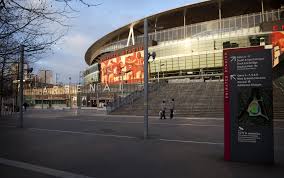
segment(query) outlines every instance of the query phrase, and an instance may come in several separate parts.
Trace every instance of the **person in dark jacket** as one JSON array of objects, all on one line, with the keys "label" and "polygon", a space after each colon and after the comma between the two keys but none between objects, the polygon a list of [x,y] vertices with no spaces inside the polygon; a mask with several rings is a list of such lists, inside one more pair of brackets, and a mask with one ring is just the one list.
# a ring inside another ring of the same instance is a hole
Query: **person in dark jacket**
[{"label": "person in dark jacket", "polygon": [[170,114],[170,119],[173,119],[174,112],[175,106],[174,98],[173,97],[169,104]]},{"label": "person in dark jacket", "polygon": [[28,104],[26,102],[22,105],[24,106],[24,110],[26,111]]},{"label": "person in dark jacket", "polygon": [[164,99],[161,104],[161,110],[160,119],[164,118],[165,120],[166,118],[165,114],[166,108],[166,104]]}]

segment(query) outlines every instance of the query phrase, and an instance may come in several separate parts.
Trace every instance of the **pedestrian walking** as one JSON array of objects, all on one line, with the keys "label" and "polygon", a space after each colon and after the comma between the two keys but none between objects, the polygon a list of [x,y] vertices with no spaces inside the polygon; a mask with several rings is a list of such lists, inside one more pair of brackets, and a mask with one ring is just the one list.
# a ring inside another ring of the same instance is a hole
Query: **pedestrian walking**
[{"label": "pedestrian walking", "polygon": [[169,104],[170,114],[170,119],[173,119],[174,112],[175,106],[174,98],[173,97]]},{"label": "pedestrian walking", "polygon": [[166,109],[166,104],[164,99],[161,104],[160,118],[161,120],[162,118],[166,119],[165,113]]},{"label": "pedestrian walking", "polygon": [[23,105],[25,111],[26,111],[28,104],[25,102]]}]

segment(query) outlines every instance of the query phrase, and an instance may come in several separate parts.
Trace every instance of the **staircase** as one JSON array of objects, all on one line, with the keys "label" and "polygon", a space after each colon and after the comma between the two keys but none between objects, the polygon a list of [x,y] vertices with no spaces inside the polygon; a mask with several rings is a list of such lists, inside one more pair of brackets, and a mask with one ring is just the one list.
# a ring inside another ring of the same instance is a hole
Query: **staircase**
[{"label": "staircase", "polygon": [[[149,102],[148,100],[149,108],[149,115],[154,116],[158,116],[160,109],[160,105],[164,99],[168,104],[172,97],[175,99],[175,116],[188,117],[216,117],[221,118],[224,116],[223,109],[224,108],[223,101],[223,82],[214,81],[212,82],[202,82],[186,83],[164,84],[157,90],[149,93]],[[273,82],[274,110],[274,119],[284,119],[284,81],[278,80]],[[144,115],[143,99],[143,95],[131,104],[124,105],[124,106],[109,114],[118,115]],[[167,110],[166,115],[167,117],[169,114],[169,110]]]},{"label": "staircase", "polygon": [[[192,83],[164,84],[156,91],[149,93],[149,115],[158,116],[160,109],[160,105],[164,99],[168,104],[172,97],[175,99],[175,116],[198,117],[223,117],[223,82],[198,82]],[[143,97],[134,102],[133,104],[129,104],[111,113],[111,114],[128,115],[144,115],[143,101]],[[166,114],[169,115],[168,111]]]},{"label": "staircase", "polygon": [[273,101],[273,105],[274,119],[284,119],[284,80],[279,80],[273,81],[273,97],[274,95]]}]

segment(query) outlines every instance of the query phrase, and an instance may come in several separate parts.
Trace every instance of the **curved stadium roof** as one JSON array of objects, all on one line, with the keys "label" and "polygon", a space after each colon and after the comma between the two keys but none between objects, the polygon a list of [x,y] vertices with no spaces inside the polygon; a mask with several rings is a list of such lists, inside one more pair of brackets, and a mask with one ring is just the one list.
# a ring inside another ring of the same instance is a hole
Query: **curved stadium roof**
[{"label": "curved stadium roof", "polygon": [[[199,2],[201,3],[192,4],[180,7],[166,11],[147,17],[150,24],[157,24],[157,27],[162,27],[164,30],[185,25],[184,24],[184,15],[185,13],[185,24],[188,25],[207,21],[219,19],[219,3],[221,6],[222,18],[224,18],[246,14],[261,12],[261,0],[208,0],[210,1]],[[85,61],[90,66],[93,60],[98,60],[100,55],[100,49],[107,45],[112,43],[123,39],[127,39],[130,27],[130,26],[134,24],[134,32],[136,35],[140,35],[144,33],[143,22],[144,18],[126,25],[104,36],[92,44],[87,51],[85,55]],[[264,8],[265,11],[280,8],[281,2],[283,0],[263,0]],[[153,32],[153,29],[149,28],[149,33]]]}]

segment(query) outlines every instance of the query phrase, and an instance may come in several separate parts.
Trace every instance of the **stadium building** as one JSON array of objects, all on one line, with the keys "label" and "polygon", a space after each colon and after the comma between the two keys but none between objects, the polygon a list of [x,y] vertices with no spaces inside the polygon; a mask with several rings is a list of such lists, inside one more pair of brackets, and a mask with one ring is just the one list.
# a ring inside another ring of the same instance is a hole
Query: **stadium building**
[{"label": "stadium building", "polygon": [[[149,52],[156,52],[156,58],[149,60],[149,80],[153,83],[164,81],[169,83],[174,82],[181,81],[181,83],[192,81],[222,80],[223,76],[223,49],[228,48],[237,48],[254,46],[269,45],[274,48],[274,56],[273,65],[276,66],[283,57],[284,47],[284,2],[281,0],[251,0],[247,1],[229,0],[210,0],[173,9],[146,17],[149,23]],[[116,93],[123,97],[127,96],[127,87],[132,91],[139,90],[139,87],[143,81],[143,62],[144,52],[143,50],[144,18],[130,23],[104,36],[92,44],[87,51],[85,55],[85,61],[89,66],[84,73],[84,81],[87,89],[90,84],[92,87],[96,86],[96,95],[86,97],[98,104],[100,100],[97,92],[101,92],[101,97],[103,92],[113,93],[113,95],[108,97],[102,98],[105,102],[114,100]],[[84,95],[87,91],[82,89]]]}]

